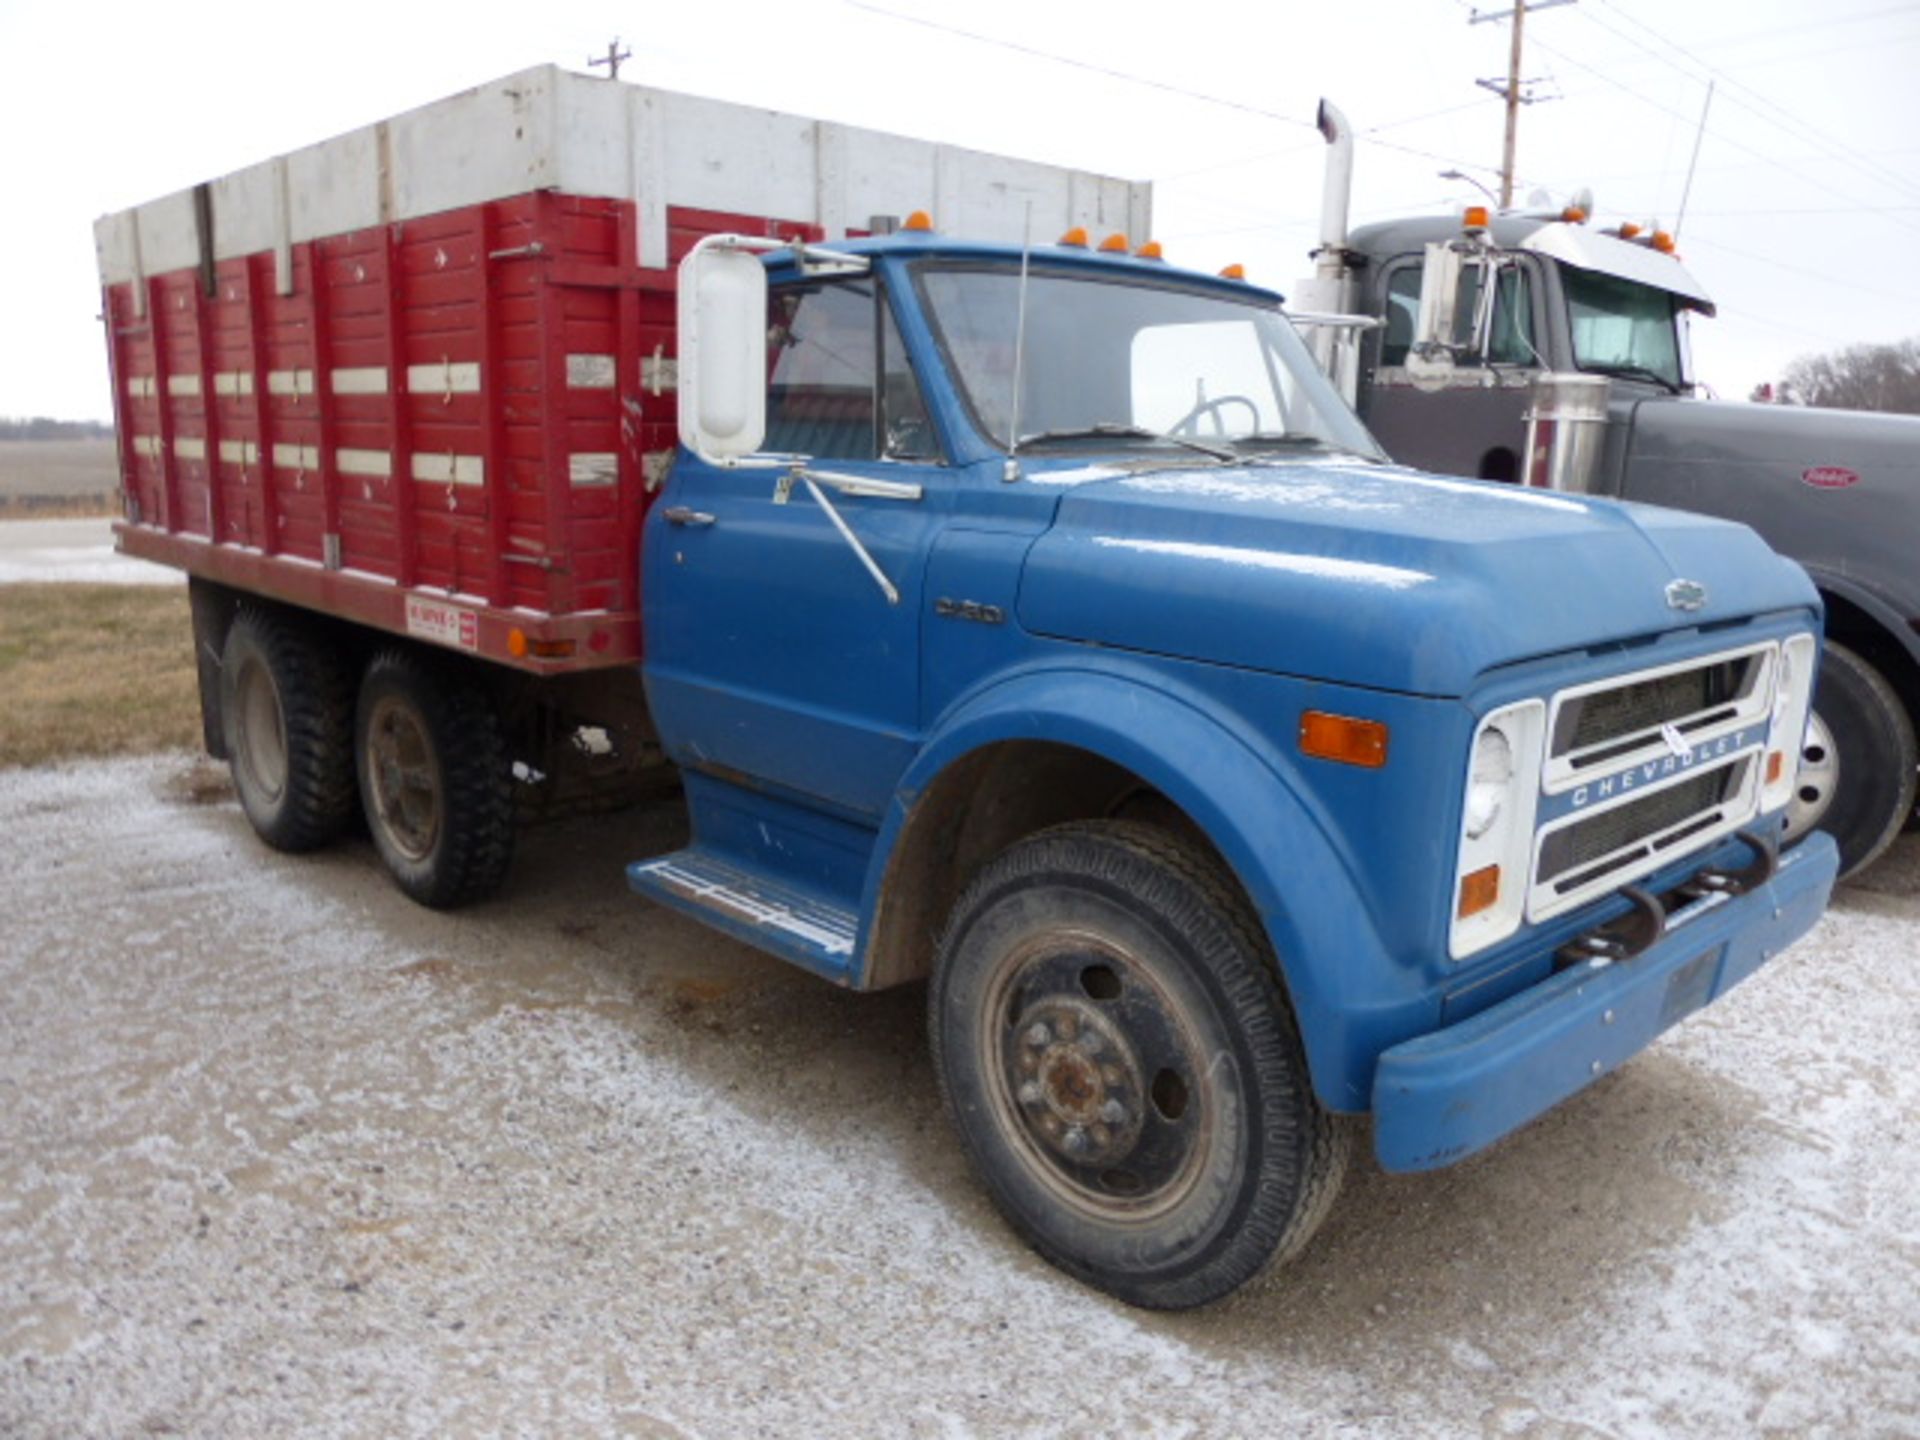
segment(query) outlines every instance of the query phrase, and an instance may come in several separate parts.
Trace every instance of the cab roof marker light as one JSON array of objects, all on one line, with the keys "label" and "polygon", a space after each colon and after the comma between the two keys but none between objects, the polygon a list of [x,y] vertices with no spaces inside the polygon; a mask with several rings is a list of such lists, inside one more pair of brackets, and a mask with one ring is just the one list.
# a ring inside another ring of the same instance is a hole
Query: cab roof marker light
[{"label": "cab roof marker light", "polygon": [[1656,229],[1650,237],[1647,243],[1655,250],[1663,254],[1671,255],[1675,253],[1676,242],[1672,234]]},{"label": "cab roof marker light", "polygon": [[1139,248],[1135,253],[1136,258],[1151,261],[1164,261],[1163,249],[1159,241],[1148,241]]},{"label": "cab roof marker light", "polygon": [[1642,234],[1642,228],[1639,224],[1629,221],[1623,221],[1613,233],[1622,240],[1632,240]]},{"label": "cab roof marker light", "polygon": [[1236,261],[1224,267],[1218,273],[1221,278],[1238,281],[1244,281],[1246,277],[1245,267]]},{"label": "cab roof marker light", "polygon": [[1127,236],[1121,233],[1115,232],[1107,236],[1099,245],[1099,250],[1104,253],[1126,254],[1130,248]]},{"label": "cab roof marker light", "polygon": [[1071,228],[1061,235],[1056,244],[1066,247],[1085,249],[1089,247],[1088,233],[1084,227],[1076,226]]},{"label": "cab roof marker light", "polygon": [[1491,212],[1489,207],[1482,205],[1468,205],[1462,210],[1461,221],[1462,229],[1469,232],[1486,231],[1491,225]]},{"label": "cab roof marker light", "polygon": [[928,211],[915,209],[904,221],[901,228],[906,232],[929,233],[934,231],[934,223]]}]

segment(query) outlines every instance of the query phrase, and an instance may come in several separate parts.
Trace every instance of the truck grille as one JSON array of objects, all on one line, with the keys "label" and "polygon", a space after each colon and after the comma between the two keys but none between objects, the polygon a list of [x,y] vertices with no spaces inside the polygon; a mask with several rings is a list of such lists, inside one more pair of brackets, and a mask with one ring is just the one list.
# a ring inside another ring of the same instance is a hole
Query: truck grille
[{"label": "truck grille", "polygon": [[1541,827],[1536,843],[1527,914],[1534,922],[1594,899],[1738,828],[1757,813],[1762,752],[1772,703],[1777,647],[1761,644],[1562,690],[1550,702],[1541,795]]},{"label": "truck grille", "polygon": [[1661,727],[1672,724],[1683,736],[1706,729],[1738,713],[1743,698],[1750,698],[1766,657],[1759,652],[1700,663],[1605,688],[1592,688],[1566,696],[1557,703],[1549,754],[1575,772],[1585,771],[1639,750],[1664,746]]},{"label": "truck grille", "polygon": [[1549,835],[1541,847],[1536,884],[1550,884],[1558,895],[1596,883],[1649,857],[1663,858],[1666,851],[1715,826],[1722,818],[1722,802],[1738,791],[1740,778],[1750,759],[1744,758],[1717,770],[1700,774],[1626,804],[1580,820]]}]

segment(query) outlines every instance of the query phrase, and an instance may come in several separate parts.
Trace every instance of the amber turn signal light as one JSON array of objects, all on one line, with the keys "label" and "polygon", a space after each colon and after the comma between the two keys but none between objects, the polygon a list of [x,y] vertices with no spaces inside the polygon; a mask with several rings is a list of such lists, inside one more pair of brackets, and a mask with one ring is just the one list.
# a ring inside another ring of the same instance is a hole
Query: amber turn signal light
[{"label": "amber turn signal light", "polygon": [[1386,764],[1388,747],[1388,727],[1383,723],[1315,711],[1302,712],[1299,735],[1300,750],[1307,756],[1367,768],[1381,768]]},{"label": "amber turn signal light", "polygon": [[1459,918],[1464,919],[1487,910],[1497,903],[1499,897],[1500,867],[1496,864],[1484,867],[1465,876],[1461,882],[1457,913]]}]

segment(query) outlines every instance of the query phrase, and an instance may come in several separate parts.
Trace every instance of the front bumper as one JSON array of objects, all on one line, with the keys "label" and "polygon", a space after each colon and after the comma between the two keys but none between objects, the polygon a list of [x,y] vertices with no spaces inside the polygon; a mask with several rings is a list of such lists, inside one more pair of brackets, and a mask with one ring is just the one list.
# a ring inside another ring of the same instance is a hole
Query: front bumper
[{"label": "front bumper", "polygon": [[1813,927],[1824,911],[1838,870],[1838,850],[1829,836],[1818,832],[1784,856],[1773,878],[1745,894],[1701,899],[1669,916],[1663,937],[1633,959],[1598,968],[1580,963],[1462,1022],[1397,1045],[1381,1054],[1373,1089],[1376,1151],[1382,1167],[1392,1172],[1434,1169],[1456,1162],[1518,1128],[1629,1059],[1684,1016],[1717,998]]}]

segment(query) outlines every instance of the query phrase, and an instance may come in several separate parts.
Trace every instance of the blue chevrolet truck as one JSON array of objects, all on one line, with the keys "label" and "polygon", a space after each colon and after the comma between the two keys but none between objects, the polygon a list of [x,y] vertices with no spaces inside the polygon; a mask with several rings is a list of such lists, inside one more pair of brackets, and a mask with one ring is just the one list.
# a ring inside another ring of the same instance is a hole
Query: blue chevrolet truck
[{"label": "blue chevrolet truck", "polygon": [[[677,414],[679,448],[634,472],[639,662],[602,609],[542,618],[524,586],[561,584],[549,566],[496,567],[476,547],[464,582],[379,576],[354,563],[353,535],[307,561],[155,515],[193,481],[168,469],[121,543],[190,568],[209,748],[230,759],[244,811],[272,845],[311,849],[359,814],[406,892],[444,906],[500,890],[518,813],[575,768],[670,767],[691,818],[691,845],[627,868],[640,894],[836,983],[863,991],[924,981],[936,1074],[961,1142],[1012,1228],[1059,1267],[1134,1304],[1175,1309],[1216,1300],[1305,1244],[1334,1201],[1352,1144],[1368,1143],[1389,1171],[1426,1171],[1472,1155],[1608,1073],[1805,934],[1824,910],[1838,861],[1825,834],[1780,851],[1819,657],[1821,606],[1805,574],[1741,526],[1689,514],[1425,474],[1391,463],[1315,366],[1272,292],[1077,232],[1043,245],[952,238],[920,216],[861,238],[705,231],[669,277],[612,260],[565,270],[568,234],[630,245],[618,208],[547,243],[483,216],[500,294],[571,325],[592,285],[614,288],[612,358],[598,366],[582,321],[542,382],[495,362],[410,350],[399,446],[412,443],[420,566],[468,519],[531,558],[514,513],[475,509],[507,459],[538,451],[537,384],[567,382],[568,425],[604,401],[644,425]],[[303,382],[296,357],[250,383],[142,378],[128,352],[123,432],[161,404],[171,445],[128,444],[130,497],[215,395],[216,450],[289,456],[323,486],[330,424],[377,418],[375,352]],[[403,216],[397,274],[426,277],[387,311],[457,291],[466,242]],[[508,443],[463,471],[461,418],[504,408]],[[339,512],[354,524],[385,503],[363,438]],[[592,449],[554,462],[577,505],[598,504]],[[673,346],[618,327],[673,303]],[[362,261],[320,249],[340,286]],[[337,422],[299,409],[332,388]],[[312,418],[314,472],[291,425]]]}]

